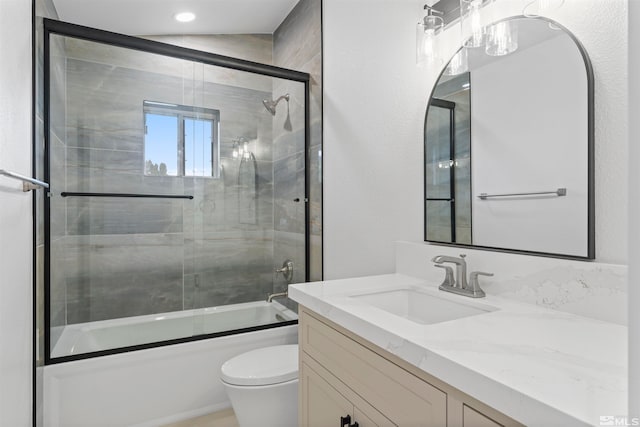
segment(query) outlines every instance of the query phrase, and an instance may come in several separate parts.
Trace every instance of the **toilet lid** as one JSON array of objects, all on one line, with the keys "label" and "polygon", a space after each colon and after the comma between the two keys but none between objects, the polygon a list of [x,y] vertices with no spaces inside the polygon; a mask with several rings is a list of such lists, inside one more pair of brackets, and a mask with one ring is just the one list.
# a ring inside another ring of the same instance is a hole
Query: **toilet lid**
[{"label": "toilet lid", "polygon": [[276,384],[296,379],[298,376],[298,344],[293,345],[281,345],[256,349],[236,356],[224,363],[221,368],[221,377],[224,382],[234,385],[265,385]]}]

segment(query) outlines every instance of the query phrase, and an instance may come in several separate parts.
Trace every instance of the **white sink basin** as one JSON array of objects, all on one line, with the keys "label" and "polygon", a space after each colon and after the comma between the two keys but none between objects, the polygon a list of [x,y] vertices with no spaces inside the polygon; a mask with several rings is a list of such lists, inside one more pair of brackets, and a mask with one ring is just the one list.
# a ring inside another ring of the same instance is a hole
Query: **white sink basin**
[{"label": "white sink basin", "polygon": [[350,296],[353,298],[387,312],[421,324],[432,324],[491,312],[497,310],[497,308],[482,304],[453,301],[413,289],[400,289]]}]

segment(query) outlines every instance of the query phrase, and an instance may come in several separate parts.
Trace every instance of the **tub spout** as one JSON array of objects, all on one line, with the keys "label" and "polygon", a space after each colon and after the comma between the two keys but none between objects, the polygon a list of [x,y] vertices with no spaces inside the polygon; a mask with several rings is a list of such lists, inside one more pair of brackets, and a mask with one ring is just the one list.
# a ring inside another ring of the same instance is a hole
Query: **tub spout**
[{"label": "tub spout", "polygon": [[287,297],[288,295],[288,291],[284,291],[284,292],[269,294],[267,298],[267,302],[271,303],[272,302],[274,298],[283,297]]}]

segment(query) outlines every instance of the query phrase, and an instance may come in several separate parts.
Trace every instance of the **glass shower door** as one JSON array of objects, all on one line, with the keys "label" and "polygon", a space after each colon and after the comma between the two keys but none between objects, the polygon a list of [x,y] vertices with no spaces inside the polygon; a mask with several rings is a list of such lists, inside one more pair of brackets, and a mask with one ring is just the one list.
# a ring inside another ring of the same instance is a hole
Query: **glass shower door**
[{"label": "glass shower door", "polygon": [[[48,358],[68,360],[107,351],[230,334],[296,322],[297,316],[284,297],[268,302],[268,296],[285,290],[288,283],[305,282],[307,251],[306,167],[308,74],[238,61],[236,69],[184,57],[159,54],[125,46],[115,43],[53,32],[46,52],[48,64],[47,173],[52,186],[46,204],[46,248],[47,338]],[[276,271],[287,260],[293,261],[293,275],[288,279]]]}]

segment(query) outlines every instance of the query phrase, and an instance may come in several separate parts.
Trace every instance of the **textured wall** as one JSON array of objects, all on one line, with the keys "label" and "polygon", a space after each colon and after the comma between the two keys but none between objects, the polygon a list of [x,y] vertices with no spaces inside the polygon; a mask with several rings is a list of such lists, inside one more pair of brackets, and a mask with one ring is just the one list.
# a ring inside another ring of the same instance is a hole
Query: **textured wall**
[{"label": "textured wall", "polygon": [[[32,270],[33,238],[32,231],[32,193],[23,193],[20,182],[0,176],[0,280],[0,334],[2,338],[2,353],[0,359],[0,423],[4,426],[27,426],[32,424],[33,315]],[[32,124],[31,55],[31,2],[27,0],[0,0],[0,52],[4,62],[0,69],[0,168],[31,176],[31,128]]]},{"label": "textured wall", "polygon": [[360,276],[391,272],[394,268],[394,241],[399,240],[421,240],[423,233],[423,129],[426,104],[430,90],[424,72],[415,66],[415,25],[425,2],[386,0],[323,0],[324,66],[324,234],[325,248],[324,267],[325,279]]},{"label": "textured wall", "polygon": [[[629,317],[629,414],[636,417],[640,417],[640,312],[637,308],[640,304],[640,287],[636,285],[640,282],[640,221],[629,221],[629,294],[628,303]],[[640,158],[640,120],[636,119],[640,117],[640,82],[638,78],[630,80],[629,136],[629,154],[628,158],[629,172],[629,218],[635,219],[640,218],[640,198],[637,190],[640,184],[640,168],[637,167],[637,163]],[[628,75],[636,76],[640,75],[640,27],[636,25],[629,25],[629,70]],[[630,2],[629,7],[629,16],[628,23],[640,23],[640,2]]]}]

